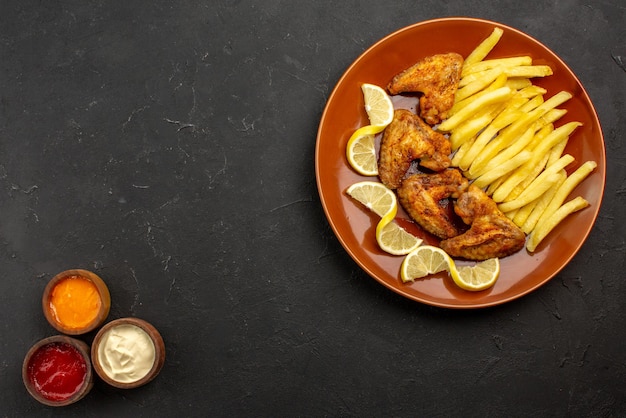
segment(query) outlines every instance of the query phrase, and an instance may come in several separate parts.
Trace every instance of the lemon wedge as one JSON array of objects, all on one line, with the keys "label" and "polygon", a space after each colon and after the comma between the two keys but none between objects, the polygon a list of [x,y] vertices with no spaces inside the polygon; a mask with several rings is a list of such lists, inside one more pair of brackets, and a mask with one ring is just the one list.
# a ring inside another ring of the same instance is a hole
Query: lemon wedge
[{"label": "lemon wedge", "polygon": [[393,119],[394,110],[392,101],[384,89],[376,85],[365,83],[361,87],[364,99],[366,112],[370,121],[370,125],[386,127]]},{"label": "lemon wedge", "polygon": [[500,264],[498,258],[492,258],[470,266],[465,266],[458,268],[455,267],[450,270],[450,274],[455,284],[463,289],[470,291],[480,291],[492,287],[496,282],[500,274]]},{"label": "lemon wedge", "polygon": [[415,280],[426,276],[444,271],[448,271],[455,284],[461,288],[468,291],[479,291],[487,289],[493,286],[497,280],[500,274],[500,263],[498,258],[494,258],[479,262],[470,266],[457,267],[455,261],[442,249],[434,246],[424,245],[415,249],[408,254],[403,261],[400,272],[401,278],[403,282],[411,282]]},{"label": "lemon wedge", "polygon": [[440,248],[428,245],[424,245],[417,248],[409,253],[405,258],[401,266],[401,278],[403,282],[410,282],[426,276],[444,271],[450,271],[451,267],[454,263],[450,256]]},{"label": "lemon wedge", "polygon": [[351,185],[346,191],[347,194],[381,217],[376,229],[376,239],[379,246],[383,251],[393,255],[405,255],[421,245],[422,240],[416,237],[405,230],[394,222],[395,217],[397,213],[397,199],[395,193],[381,183],[372,181],[363,181]]}]

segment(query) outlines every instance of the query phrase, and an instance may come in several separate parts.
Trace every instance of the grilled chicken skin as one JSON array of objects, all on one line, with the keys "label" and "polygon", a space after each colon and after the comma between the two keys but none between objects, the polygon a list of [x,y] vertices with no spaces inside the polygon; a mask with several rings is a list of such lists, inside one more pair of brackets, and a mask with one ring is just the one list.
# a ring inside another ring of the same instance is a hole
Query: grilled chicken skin
[{"label": "grilled chicken skin", "polygon": [[446,53],[433,55],[425,58],[395,76],[387,86],[388,91],[392,95],[403,93],[424,93],[419,102],[420,108],[420,115],[429,125],[435,125],[448,117],[448,111],[453,107],[455,94],[460,80],[462,67],[464,60],[462,56],[456,53]]},{"label": "grilled chicken skin", "polygon": [[456,169],[448,169],[434,174],[414,174],[406,178],[397,192],[400,203],[410,217],[414,220],[425,230],[442,239],[453,237],[460,233],[446,211],[439,202],[448,198],[456,198],[468,188],[468,180]]},{"label": "grilled chicken skin", "polygon": [[381,182],[391,189],[395,189],[399,187],[412,162],[419,159],[422,166],[434,171],[441,171],[450,166],[450,160],[451,146],[449,140],[443,135],[435,131],[418,116],[406,109],[399,109],[394,112],[394,117],[391,123],[385,129],[381,143],[379,157],[379,175]]},{"label": "grilled chicken skin", "polygon": [[495,202],[481,189],[471,184],[467,190],[459,196],[455,203],[455,212],[470,228],[463,234],[441,241],[440,245],[442,249],[452,257],[458,257],[478,261],[496,257],[501,258],[512,254],[522,249],[525,243],[525,233],[518,227],[499,210]]}]

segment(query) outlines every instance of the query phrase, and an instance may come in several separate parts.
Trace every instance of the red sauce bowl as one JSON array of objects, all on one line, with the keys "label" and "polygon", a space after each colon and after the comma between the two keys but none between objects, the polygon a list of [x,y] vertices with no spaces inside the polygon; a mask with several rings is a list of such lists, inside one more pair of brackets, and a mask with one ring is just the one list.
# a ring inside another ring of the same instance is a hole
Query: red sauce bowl
[{"label": "red sauce bowl", "polygon": [[92,388],[94,380],[90,358],[90,349],[86,343],[67,336],[57,335],[40,340],[30,348],[25,357],[22,368],[22,377],[25,386],[30,395],[42,404],[55,407],[64,406],[74,403],[86,396]]}]

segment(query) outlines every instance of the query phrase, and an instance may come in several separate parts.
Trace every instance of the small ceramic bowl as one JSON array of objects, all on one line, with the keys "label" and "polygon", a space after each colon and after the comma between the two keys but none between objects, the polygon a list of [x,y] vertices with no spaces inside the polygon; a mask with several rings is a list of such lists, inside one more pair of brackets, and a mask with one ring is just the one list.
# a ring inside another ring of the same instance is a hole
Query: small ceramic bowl
[{"label": "small ceramic bowl", "polygon": [[88,345],[82,341],[63,335],[57,335],[40,340],[31,347],[25,357],[22,368],[23,383],[30,395],[42,404],[55,407],[66,406],[78,401],[88,394],[93,385],[93,374]]},{"label": "small ceramic bowl", "polygon": [[162,337],[156,328],[145,320],[131,317],[127,317],[112,321],[103,326],[95,336],[91,349],[91,356],[94,369],[100,378],[111,386],[123,389],[130,389],[142,386],[150,382],[158,375],[162,368],[165,360],[165,346]]},{"label": "small ceramic bowl", "polygon": [[[108,288],[102,279],[92,272],[80,269],[62,271],[51,279],[45,288],[42,299],[42,306],[45,318],[59,332],[69,335],[80,335],[91,331],[103,324],[109,313],[111,302]],[[84,294],[80,293],[80,296],[74,295],[74,299],[68,298],[67,294],[73,291],[72,286],[64,286],[62,291],[54,291],[67,279],[78,279],[85,280],[89,283],[90,297],[88,302]],[[62,304],[64,309],[55,308],[55,302]]]}]

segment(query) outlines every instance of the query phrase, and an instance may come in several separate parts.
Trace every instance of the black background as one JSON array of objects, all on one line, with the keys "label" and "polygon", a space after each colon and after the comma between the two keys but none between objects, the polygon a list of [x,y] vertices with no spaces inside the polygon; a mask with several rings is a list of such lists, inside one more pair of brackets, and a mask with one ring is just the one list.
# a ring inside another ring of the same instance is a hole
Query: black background
[{"label": "black background", "polygon": [[[0,416],[466,416],[622,416],[626,413],[625,222],[626,9],[622,0],[521,2],[517,1],[264,1],[228,0],[193,2],[145,1],[79,2],[3,0],[0,9]],[[384,288],[360,270],[335,239],[318,200],[314,170],[314,148],[319,119],[331,90],[350,63],[372,44],[397,29],[427,19],[447,16],[472,16],[498,21],[529,33],[561,56],[583,82],[596,107],[605,133],[608,172],[605,199],[594,230],[578,255],[557,277],[532,294],[500,307],[471,311],[444,310],[409,301]],[[21,362],[31,344],[54,333],[43,317],[39,301],[48,279],[69,267],[91,269],[107,281],[112,297],[111,319],[132,315],[148,320],[160,330],[167,346],[167,360],[159,377],[147,386],[131,391],[115,390],[98,380],[92,392],[77,404],[57,410],[40,405],[28,395],[21,381]]]}]

